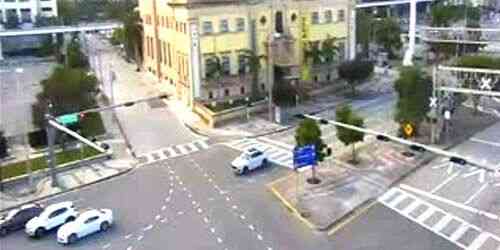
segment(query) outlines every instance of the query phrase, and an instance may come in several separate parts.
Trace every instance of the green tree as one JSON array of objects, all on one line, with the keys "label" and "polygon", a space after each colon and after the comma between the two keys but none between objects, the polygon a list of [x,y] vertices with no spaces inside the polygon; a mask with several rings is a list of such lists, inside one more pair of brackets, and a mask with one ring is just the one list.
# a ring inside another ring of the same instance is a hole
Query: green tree
[{"label": "green tree", "polygon": [[401,49],[402,45],[400,34],[401,34],[400,24],[393,18],[384,18],[380,20],[380,21],[376,23],[376,29],[375,38],[376,42],[388,51],[390,59],[395,57],[394,51]]},{"label": "green tree", "polygon": [[141,19],[139,13],[133,11],[125,14],[122,19],[124,32],[125,41],[124,43],[125,47],[125,51],[128,58],[133,58],[137,64],[138,70],[141,66],[142,62],[142,55],[143,33]]},{"label": "green tree", "polygon": [[119,28],[114,30],[110,39],[110,43],[113,45],[125,44],[126,40],[125,33],[123,28]]},{"label": "green tree", "polygon": [[8,150],[7,140],[5,136],[3,131],[0,131],[0,159],[1,159],[5,158],[8,154],[7,148]]},{"label": "green tree", "polygon": [[36,100],[32,107],[33,122],[35,127],[42,128],[44,127],[44,116],[47,112],[47,107],[50,102],[53,106],[52,113],[56,116],[63,114],[72,113],[96,106],[95,97],[98,90],[97,87],[97,79],[94,75],[89,75],[86,71],[78,68],[56,67],[47,79],[41,81],[42,92],[37,95]]},{"label": "green tree", "polygon": [[248,64],[249,70],[252,75],[251,94],[252,99],[255,100],[259,99],[262,96],[259,89],[259,75],[262,67],[261,60],[265,58],[265,56],[263,55],[257,55],[254,51],[250,50],[245,50],[242,52],[242,56],[244,57]]},{"label": "green tree", "polygon": [[63,25],[70,25],[74,24],[78,22],[79,16],[79,11],[76,5],[76,1],[62,0],[57,0],[58,17],[59,17]]},{"label": "green tree", "polygon": [[346,61],[339,65],[338,69],[338,73],[339,77],[345,80],[351,88],[351,92],[352,96],[356,96],[356,86],[362,82],[370,77],[374,70],[374,66],[372,62],[355,59],[351,61]]},{"label": "green tree", "polygon": [[74,68],[85,68],[88,66],[88,62],[87,58],[83,53],[81,50],[81,46],[80,46],[79,42],[73,39],[68,45],[67,47],[66,54],[67,59],[66,62],[67,67]]},{"label": "green tree", "polygon": [[[364,140],[364,133],[339,126],[336,126],[337,132],[337,137],[343,144],[347,146],[352,145],[352,163],[357,164],[358,162],[356,158],[356,151],[355,144]],[[336,109],[336,121],[339,122],[350,125],[362,128],[364,127],[364,119],[353,112],[351,106],[347,105],[344,105]]]},{"label": "green tree", "polygon": [[369,47],[371,37],[370,36],[370,32],[368,31],[371,31],[373,26],[373,17],[369,14],[363,9],[359,9],[359,11],[356,11],[356,36],[357,44],[360,44],[362,47],[362,51],[364,58],[368,57]]},{"label": "green tree", "polygon": [[[321,131],[318,123],[314,120],[307,118],[302,120],[297,128],[295,132],[295,136],[296,146],[300,147],[308,145],[315,145],[316,151],[316,155],[319,157],[323,157],[323,150],[325,146],[321,137]],[[317,182],[316,171],[314,166],[312,169],[312,182]],[[321,161],[324,159],[318,159]]]},{"label": "green tree", "polygon": [[400,71],[399,77],[395,82],[394,88],[398,94],[398,100],[396,106],[395,121],[399,123],[401,127],[405,124],[409,123],[413,126],[416,134],[417,134],[421,123],[426,117],[429,107],[430,96],[432,95],[432,82],[428,75],[418,67],[402,67]]}]

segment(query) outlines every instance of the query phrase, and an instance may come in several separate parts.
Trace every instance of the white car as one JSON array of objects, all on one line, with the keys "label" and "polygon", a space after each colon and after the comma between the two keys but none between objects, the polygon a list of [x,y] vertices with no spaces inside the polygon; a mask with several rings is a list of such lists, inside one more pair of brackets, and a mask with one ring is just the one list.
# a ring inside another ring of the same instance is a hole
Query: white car
[{"label": "white car", "polygon": [[254,169],[267,166],[268,162],[267,157],[265,153],[259,150],[254,148],[250,148],[244,152],[234,160],[231,164],[232,169],[234,170],[236,174],[245,174]]},{"label": "white car", "polygon": [[70,244],[74,243],[78,240],[86,236],[99,231],[107,231],[113,222],[113,212],[109,209],[94,209],[81,213],[77,219],[71,222],[65,224],[58,229],[57,236],[57,242],[64,244]]},{"label": "white car", "polygon": [[40,215],[33,218],[26,223],[25,227],[25,231],[28,235],[36,237],[40,237],[44,235],[47,231],[55,228],[63,224],[74,220],[78,216],[78,212],[76,211],[73,202],[68,201],[50,205],[46,207]]}]

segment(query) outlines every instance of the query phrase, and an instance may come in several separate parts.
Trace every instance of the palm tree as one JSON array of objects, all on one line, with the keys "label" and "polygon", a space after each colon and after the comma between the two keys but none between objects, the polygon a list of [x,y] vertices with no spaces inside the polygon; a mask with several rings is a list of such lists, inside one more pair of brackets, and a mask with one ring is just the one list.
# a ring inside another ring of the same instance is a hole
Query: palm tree
[{"label": "palm tree", "polygon": [[221,58],[216,55],[214,55],[209,58],[208,58],[206,66],[206,78],[210,80],[214,80],[218,85],[219,83],[219,95],[216,97],[220,98],[220,92],[222,88],[222,84],[221,80],[223,75],[224,75],[224,69]]},{"label": "palm tree", "polygon": [[250,50],[244,50],[241,55],[243,56],[248,64],[250,73],[252,74],[252,86],[251,97],[254,101],[260,97],[258,82],[259,82],[259,75],[262,65],[260,61],[266,57],[263,55],[257,55],[254,51]]},{"label": "palm tree", "polygon": [[133,57],[137,64],[138,70],[142,63],[142,54],[141,54],[143,39],[141,20],[140,16],[138,12],[133,11],[124,15],[123,20],[123,29],[125,40],[125,46],[127,57]]},{"label": "palm tree", "polygon": [[323,57],[324,61],[330,64],[334,62],[340,51],[340,47],[336,45],[337,38],[328,36],[326,40],[324,40],[322,48],[320,52],[321,52],[321,56]]}]

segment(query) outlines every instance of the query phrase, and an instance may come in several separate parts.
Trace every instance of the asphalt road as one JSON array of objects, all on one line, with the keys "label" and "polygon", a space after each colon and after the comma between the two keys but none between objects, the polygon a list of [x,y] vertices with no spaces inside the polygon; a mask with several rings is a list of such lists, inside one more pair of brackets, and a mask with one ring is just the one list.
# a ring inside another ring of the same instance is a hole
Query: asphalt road
[{"label": "asphalt road", "polygon": [[391,250],[398,250],[402,249],[409,250],[435,249],[444,250],[451,250],[462,249],[452,243],[411,221],[379,203],[377,203],[368,211],[337,232],[332,239],[337,243],[339,249],[362,250],[372,250],[376,249]]},{"label": "asphalt road", "polygon": [[[89,207],[114,209],[116,223],[109,232],[96,234],[82,240],[69,248],[80,249],[187,249],[354,249],[400,249],[403,244],[408,245],[410,249],[456,249],[454,245],[383,206],[376,206],[332,236],[322,233],[312,231],[289,213],[266,188],[266,184],[291,172],[288,168],[275,165],[254,172],[246,176],[234,176],[228,163],[240,153],[223,145],[213,145],[209,149],[181,157],[169,159],[145,165],[124,176],[51,199],[48,203],[72,199],[80,209]],[[55,231],[40,240],[28,239],[22,230],[2,238],[2,249],[43,250],[64,249],[55,242]]]}]

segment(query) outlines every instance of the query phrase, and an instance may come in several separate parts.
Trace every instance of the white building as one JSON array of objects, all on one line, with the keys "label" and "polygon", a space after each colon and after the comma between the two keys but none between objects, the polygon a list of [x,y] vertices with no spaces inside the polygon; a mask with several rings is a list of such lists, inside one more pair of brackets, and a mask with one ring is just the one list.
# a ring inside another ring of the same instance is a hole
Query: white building
[{"label": "white building", "polygon": [[57,0],[0,0],[0,22],[7,22],[8,16],[14,15],[18,18],[20,23],[33,23],[38,15],[48,17],[53,16],[57,16]]}]

